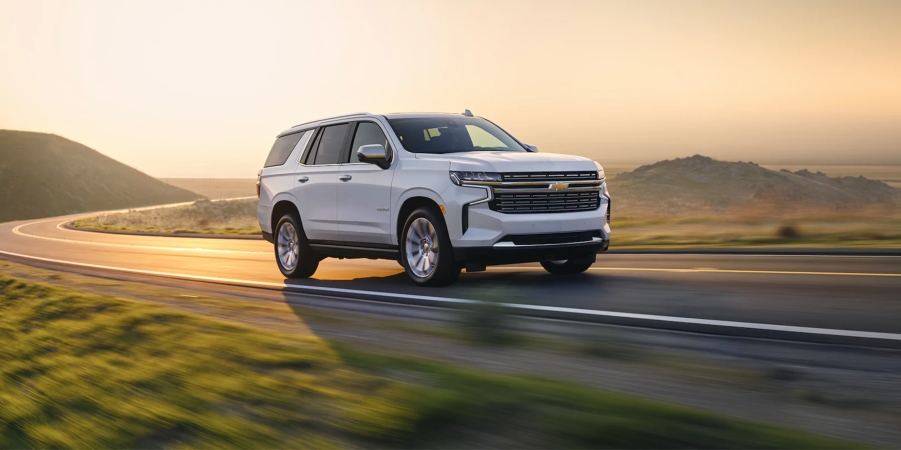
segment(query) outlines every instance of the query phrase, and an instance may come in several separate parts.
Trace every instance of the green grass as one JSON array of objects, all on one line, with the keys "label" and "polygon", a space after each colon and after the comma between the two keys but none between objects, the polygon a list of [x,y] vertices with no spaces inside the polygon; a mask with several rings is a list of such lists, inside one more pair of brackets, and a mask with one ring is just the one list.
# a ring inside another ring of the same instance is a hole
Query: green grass
[{"label": "green grass", "polygon": [[717,416],[683,408],[535,377],[506,377],[483,374],[432,361],[394,356],[375,355],[336,346],[343,359],[352,366],[372,373],[404,371],[415,377],[428,379],[435,388],[418,397],[415,404],[421,418],[414,431],[404,438],[404,446],[423,448],[465,446],[458,437],[481,433],[491,433],[490,446],[503,446],[515,436],[519,446],[570,448],[789,448],[842,446],[851,444],[802,435],[790,430]]},{"label": "green grass", "polygon": [[836,448],[850,445],[797,432],[544,379],[487,375],[420,359],[381,356],[332,345],[316,337],[254,329],[108,296],[99,296],[0,276],[0,431],[0,448],[97,448],[222,447],[284,448],[307,447],[509,447]]},{"label": "green grass", "polygon": [[[901,247],[901,218],[895,213],[886,211],[882,215],[868,211],[868,213],[815,215],[790,217],[744,216],[717,216],[665,218],[661,217],[638,217],[614,219],[612,225],[614,232],[611,246],[617,248],[634,247],[722,246],[745,247],[768,246],[827,246],[870,247]],[[784,227],[790,227],[796,234],[790,237],[779,231]]]},{"label": "green grass", "polygon": [[261,235],[256,216],[257,200],[223,201],[215,202],[205,199],[196,201],[191,205],[104,215],[77,220],[71,224],[78,228],[123,232],[211,234],[224,235]]}]

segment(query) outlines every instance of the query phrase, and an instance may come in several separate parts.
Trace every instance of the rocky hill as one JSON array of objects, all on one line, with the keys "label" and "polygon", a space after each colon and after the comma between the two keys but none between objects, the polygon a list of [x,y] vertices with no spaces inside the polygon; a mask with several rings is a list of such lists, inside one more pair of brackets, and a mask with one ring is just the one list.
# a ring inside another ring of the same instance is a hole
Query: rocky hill
[{"label": "rocky hill", "polygon": [[825,208],[845,209],[883,204],[897,206],[901,201],[901,191],[882,182],[861,177],[832,178],[822,173],[814,173],[804,170],[795,172],[770,170],[749,162],[726,162],[699,155],[691,157],[662,161],[617,175],[609,183],[611,192],[619,207],[631,212],[671,214],[702,210],[723,211],[752,204],[767,205],[780,209],[815,206]]},{"label": "rocky hill", "polygon": [[53,134],[7,130],[0,130],[0,222],[62,215],[74,213],[189,201],[202,197],[192,192],[167,184],[119,162],[81,144]]}]

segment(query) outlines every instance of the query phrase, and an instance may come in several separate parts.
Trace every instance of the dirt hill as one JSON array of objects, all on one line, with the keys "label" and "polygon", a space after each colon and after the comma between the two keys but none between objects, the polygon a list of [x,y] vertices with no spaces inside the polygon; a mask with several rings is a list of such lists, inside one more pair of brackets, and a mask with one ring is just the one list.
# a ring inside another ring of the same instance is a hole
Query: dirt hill
[{"label": "dirt hill", "polygon": [[22,131],[0,130],[0,222],[53,216],[92,211],[134,207],[195,200],[201,196],[190,191],[169,185],[110,158],[81,144],[56,135]]},{"label": "dirt hill", "polygon": [[749,162],[726,162],[699,155],[691,157],[657,162],[616,176],[609,183],[612,195],[622,211],[641,213],[682,214],[702,211],[722,211],[753,204],[765,204],[781,210],[812,206],[824,208],[845,209],[883,204],[897,206],[901,201],[901,191],[882,182],[861,177],[832,178],[822,173],[812,173],[806,170],[794,172],[770,170]]}]

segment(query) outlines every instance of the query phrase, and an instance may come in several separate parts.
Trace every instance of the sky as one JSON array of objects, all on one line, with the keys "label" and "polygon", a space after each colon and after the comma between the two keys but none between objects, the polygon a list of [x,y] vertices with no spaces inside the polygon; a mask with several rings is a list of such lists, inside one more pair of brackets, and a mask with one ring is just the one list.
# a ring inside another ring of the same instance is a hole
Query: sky
[{"label": "sky", "polygon": [[76,1],[0,0],[0,128],[54,133],[81,143],[157,177],[254,177],[278,133],[297,123],[349,112],[462,112],[466,109],[491,120],[540,151],[588,156],[604,164],[640,164],[696,154],[768,164],[901,164],[901,1],[760,0],[494,1],[162,1]]}]

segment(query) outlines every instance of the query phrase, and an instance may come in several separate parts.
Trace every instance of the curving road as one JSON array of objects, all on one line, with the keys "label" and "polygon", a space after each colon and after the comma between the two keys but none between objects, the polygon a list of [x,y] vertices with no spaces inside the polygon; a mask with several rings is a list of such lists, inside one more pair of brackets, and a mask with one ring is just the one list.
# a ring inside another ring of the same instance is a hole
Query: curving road
[{"label": "curving road", "polygon": [[275,266],[271,245],[263,241],[117,235],[65,229],[63,224],[87,214],[0,224],[0,257],[105,270],[124,271],[162,277],[213,281],[220,283],[406,303],[437,304],[476,300],[496,300],[515,305],[522,312],[534,315],[709,332],[758,335],[779,334],[804,335],[806,340],[825,341],[841,336],[901,344],[901,256],[680,254],[600,254],[596,265],[587,274],[562,278],[545,273],[538,265],[490,267],[486,273],[463,274],[457,284],[448,288],[426,289],[410,285],[397,262],[385,261],[327,259],[321,265],[314,279],[285,281]]}]

